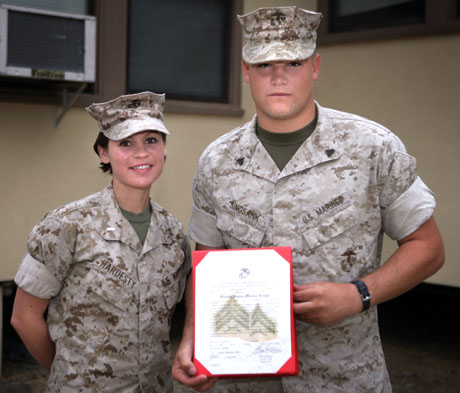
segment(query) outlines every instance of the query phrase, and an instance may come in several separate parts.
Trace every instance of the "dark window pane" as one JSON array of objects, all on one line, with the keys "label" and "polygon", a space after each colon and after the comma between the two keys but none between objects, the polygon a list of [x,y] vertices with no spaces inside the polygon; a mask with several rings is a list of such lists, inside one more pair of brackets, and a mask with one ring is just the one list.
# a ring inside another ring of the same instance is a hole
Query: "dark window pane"
[{"label": "dark window pane", "polygon": [[330,33],[353,31],[359,31],[387,27],[400,26],[424,23],[425,19],[425,0],[391,0],[375,1],[353,0],[331,0],[331,10],[335,11],[331,15]]},{"label": "dark window pane", "polygon": [[231,1],[200,0],[199,2],[187,0],[132,0],[130,4],[128,66],[127,91],[132,92],[151,90],[158,93],[165,93],[169,99],[196,100],[214,102],[225,102],[227,98],[227,79],[229,59],[230,19]]}]

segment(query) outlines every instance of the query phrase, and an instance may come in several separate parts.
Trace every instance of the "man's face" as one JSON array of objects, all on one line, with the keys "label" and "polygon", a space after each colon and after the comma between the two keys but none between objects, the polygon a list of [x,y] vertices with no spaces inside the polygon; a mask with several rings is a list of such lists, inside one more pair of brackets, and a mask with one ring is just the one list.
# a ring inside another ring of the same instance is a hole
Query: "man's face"
[{"label": "man's face", "polygon": [[243,73],[245,81],[250,85],[252,96],[256,106],[259,124],[270,131],[276,131],[281,124],[297,127],[287,131],[293,131],[302,127],[309,123],[314,115],[315,108],[313,94],[313,82],[318,79],[320,63],[320,56],[316,55],[312,58],[296,61],[280,61],[257,64],[248,64],[243,61]]}]

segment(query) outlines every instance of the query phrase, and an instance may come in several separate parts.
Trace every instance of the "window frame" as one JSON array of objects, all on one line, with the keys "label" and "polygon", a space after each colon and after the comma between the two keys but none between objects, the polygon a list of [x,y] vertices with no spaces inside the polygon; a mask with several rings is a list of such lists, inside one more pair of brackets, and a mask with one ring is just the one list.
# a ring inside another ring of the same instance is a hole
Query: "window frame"
[{"label": "window frame", "polygon": [[460,31],[460,20],[457,0],[425,0],[425,14],[426,18],[424,23],[411,25],[389,27],[379,28],[349,32],[343,32],[331,33],[328,31],[329,27],[329,20],[330,16],[333,12],[330,0],[318,1],[318,11],[323,14],[323,19],[318,30],[318,44],[331,44],[345,42],[351,42],[366,41],[380,39],[389,39],[428,35],[432,35],[446,33],[455,33]]},{"label": "window frame", "polygon": [[[96,82],[87,87],[74,101],[75,106],[84,107],[94,102],[104,102],[126,93],[127,72],[128,14],[128,0],[92,0],[92,14],[96,16],[97,41],[96,58]],[[228,103],[223,103],[177,100],[170,100],[166,97],[165,112],[236,116],[241,116],[244,112],[241,106],[241,56],[242,34],[236,15],[242,13],[243,7],[243,0],[232,0],[232,15],[230,45],[230,59],[228,81]],[[32,90],[25,88],[0,89],[0,101],[7,101],[60,104],[66,100],[77,90],[79,84],[50,81],[49,84],[53,89]],[[54,88],[57,86],[62,86],[61,90]]]}]

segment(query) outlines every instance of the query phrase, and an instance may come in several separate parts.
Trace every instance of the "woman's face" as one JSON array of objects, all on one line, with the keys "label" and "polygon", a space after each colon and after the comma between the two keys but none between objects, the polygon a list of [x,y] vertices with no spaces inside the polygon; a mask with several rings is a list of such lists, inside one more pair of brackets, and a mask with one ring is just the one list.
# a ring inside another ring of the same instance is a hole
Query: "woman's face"
[{"label": "woman's face", "polygon": [[112,168],[113,180],[114,187],[120,191],[125,191],[129,192],[130,189],[149,189],[154,181],[158,179],[162,172],[166,153],[166,147],[160,132],[147,130],[132,135],[124,139],[117,141],[109,140],[107,148],[98,147],[99,155],[102,162],[106,164],[110,163]]}]

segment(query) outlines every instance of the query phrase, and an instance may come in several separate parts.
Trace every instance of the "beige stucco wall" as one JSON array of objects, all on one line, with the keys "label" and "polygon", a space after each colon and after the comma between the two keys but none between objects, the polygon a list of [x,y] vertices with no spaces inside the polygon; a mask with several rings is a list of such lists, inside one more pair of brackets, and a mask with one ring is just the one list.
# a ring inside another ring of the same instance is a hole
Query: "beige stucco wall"
[{"label": "beige stucco wall", "polygon": [[[445,241],[448,262],[429,282],[460,286],[460,247],[457,237],[460,232],[460,158],[457,152],[460,145],[460,112],[458,108],[460,100],[460,34],[410,39],[373,42],[350,45],[337,45],[319,48],[323,62],[319,80],[316,87],[317,97],[322,105],[360,114],[383,124],[395,132],[404,142],[410,154],[417,158],[419,175],[434,192],[437,200],[435,216]],[[394,248],[394,243],[386,240],[384,249],[386,257]]]},{"label": "beige stucco wall", "polygon": [[[460,115],[456,107],[460,99],[460,35],[443,35],[434,37],[318,47],[322,60],[320,78],[316,86],[316,96],[322,105],[360,114],[382,123],[396,132],[405,143],[410,153],[418,158],[420,175],[436,193],[438,205],[435,215],[446,242],[447,265],[430,282],[460,286],[460,246],[455,235],[460,232],[460,176],[460,159],[456,151],[460,144],[460,136],[456,129],[460,123]],[[108,183],[109,178],[97,169],[98,161],[91,148],[97,132],[96,124],[82,108],[72,108],[64,118],[58,129],[53,124],[61,109],[57,106],[23,104],[0,102],[0,281],[12,279],[24,253],[28,233],[46,211],[99,190]],[[172,134],[168,141],[168,159],[164,173],[152,189],[152,197],[180,218],[187,227],[190,214],[191,198],[190,189],[199,156],[208,143],[226,131],[250,119],[254,111],[248,88],[243,85],[242,104],[246,114],[242,117],[203,116],[166,113],[165,120]],[[266,5],[295,5],[315,10],[317,1],[270,1],[246,0],[245,13]],[[390,246],[385,249],[386,256],[392,250]]]}]

